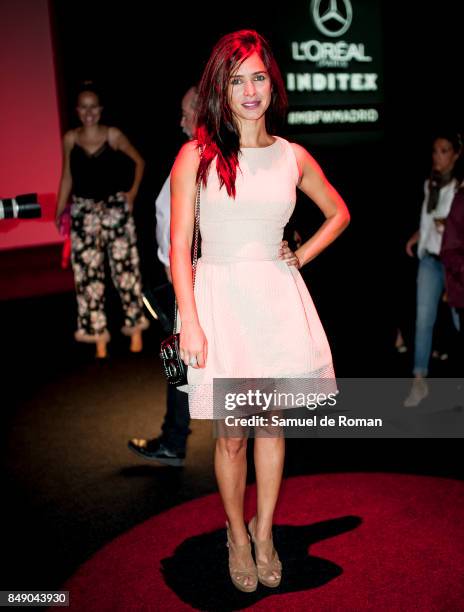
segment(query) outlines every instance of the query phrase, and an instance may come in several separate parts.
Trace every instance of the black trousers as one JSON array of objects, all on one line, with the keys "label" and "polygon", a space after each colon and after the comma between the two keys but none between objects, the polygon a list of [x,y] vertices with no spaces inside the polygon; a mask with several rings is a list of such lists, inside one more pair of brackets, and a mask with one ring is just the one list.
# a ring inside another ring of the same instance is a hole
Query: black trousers
[{"label": "black trousers", "polygon": [[[187,437],[192,432],[189,428],[190,420],[188,394],[177,390],[177,387],[167,384],[167,405],[160,438],[160,442],[171,451],[185,452]],[[172,283],[166,282],[164,284],[149,288],[145,287],[144,293],[156,315],[163,332],[167,336],[171,334],[174,326],[174,307],[175,297]]]},{"label": "black trousers", "polygon": [[185,451],[187,438],[190,432],[189,426],[190,420],[188,398],[188,394],[184,392],[178,391],[176,387],[172,385],[168,385],[167,394],[167,408],[162,428],[162,433],[160,437],[161,443],[170,450],[183,452]]}]

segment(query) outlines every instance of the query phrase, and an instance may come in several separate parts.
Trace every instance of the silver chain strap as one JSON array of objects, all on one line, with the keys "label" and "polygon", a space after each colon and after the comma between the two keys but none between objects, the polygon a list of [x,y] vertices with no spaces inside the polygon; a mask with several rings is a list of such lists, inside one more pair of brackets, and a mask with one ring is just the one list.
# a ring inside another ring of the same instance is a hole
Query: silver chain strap
[{"label": "silver chain strap", "polygon": [[[201,183],[201,179],[199,179],[196,195],[195,207],[194,222],[194,236],[193,251],[192,270],[193,288],[195,284],[196,271],[198,255],[199,232],[200,212],[200,201]],[[174,310],[174,318],[173,333],[176,334],[177,322],[177,315],[178,309],[177,304],[177,300],[175,297]]]}]

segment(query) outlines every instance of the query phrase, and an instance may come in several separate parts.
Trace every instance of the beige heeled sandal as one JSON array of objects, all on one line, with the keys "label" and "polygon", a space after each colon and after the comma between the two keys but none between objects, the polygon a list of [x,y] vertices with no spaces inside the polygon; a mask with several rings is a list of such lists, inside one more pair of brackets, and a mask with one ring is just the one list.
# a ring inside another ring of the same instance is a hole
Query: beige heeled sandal
[{"label": "beige heeled sandal", "polygon": [[[278,587],[280,585],[282,573],[282,565],[273,544],[272,536],[267,540],[257,540],[255,536],[256,530],[256,516],[249,521],[248,529],[255,548],[255,555],[258,578],[259,582],[265,586],[272,588]],[[269,560],[264,563],[259,560],[264,557]],[[273,574],[278,574],[278,578]]]},{"label": "beige heeled sandal", "polygon": [[[256,591],[258,582],[257,569],[252,556],[250,542],[242,545],[238,545],[233,542],[229,527],[229,522],[226,523],[227,531],[227,546],[229,550],[229,570],[232,583],[239,591],[250,593]],[[248,579],[248,584],[245,584],[245,579]]]}]

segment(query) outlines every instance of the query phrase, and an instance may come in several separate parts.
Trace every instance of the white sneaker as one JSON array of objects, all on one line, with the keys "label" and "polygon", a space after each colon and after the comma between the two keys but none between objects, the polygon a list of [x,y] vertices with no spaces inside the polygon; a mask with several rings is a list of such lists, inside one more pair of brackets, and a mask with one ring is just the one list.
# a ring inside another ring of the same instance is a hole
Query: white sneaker
[{"label": "white sneaker", "polygon": [[411,389],[403,404],[404,407],[415,407],[419,405],[422,400],[428,396],[429,392],[427,381],[423,378],[414,378]]}]

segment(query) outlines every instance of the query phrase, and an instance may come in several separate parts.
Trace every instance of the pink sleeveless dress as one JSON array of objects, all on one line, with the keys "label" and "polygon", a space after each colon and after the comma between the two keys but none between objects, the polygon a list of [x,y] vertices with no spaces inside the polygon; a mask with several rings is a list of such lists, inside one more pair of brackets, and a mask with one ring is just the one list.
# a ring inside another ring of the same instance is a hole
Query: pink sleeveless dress
[{"label": "pink sleeveless dress", "polygon": [[[189,410],[192,418],[213,420],[213,378],[293,378],[332,379],[336,389],[330,348],[325,333],[306,285],[299,271],[277,258],[284,229],[294,209],[296,201],[296,187],[299,176],[295,155],[289,142],[277,136],[273,145],[261,148],[242,148],[236,180],[236,199],[229,198],[225,188],[219,189],[219,182],[213,161],[206,188],[202,188],[200,210],[201,256],[198,260],[194,291],[199,320],[208,342],[208,355],[205,368],[188,368],[188,385],[179,388],[189,393]],[[178,332],[181,324],[178,316]]]}]

